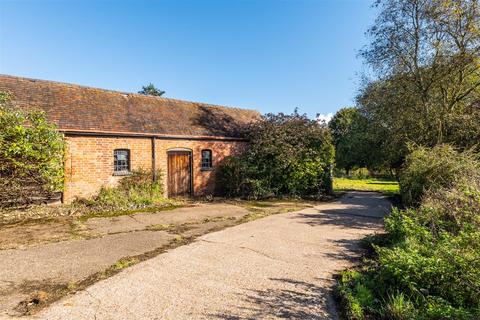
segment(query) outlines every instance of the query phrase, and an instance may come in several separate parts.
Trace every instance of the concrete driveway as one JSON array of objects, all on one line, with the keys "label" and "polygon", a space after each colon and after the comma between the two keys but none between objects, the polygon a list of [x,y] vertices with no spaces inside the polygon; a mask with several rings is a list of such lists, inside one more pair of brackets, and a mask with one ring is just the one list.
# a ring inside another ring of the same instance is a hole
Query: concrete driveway
[{"label": "concrete driveway", "polygon": [[382,217],[390,210],[390,204],[381,194],[366,192],[348,192],[337,201],[296,212],[271,216],[203,236],[189,245],[178,248],[127,269],[113,277],[97,283],[85,290],[59,301],[34,317],[42,319],[265,319],[336,319],[337,315],[330,293],[333,274],[353,263],[359,255],[358,240],[382,228]]}]

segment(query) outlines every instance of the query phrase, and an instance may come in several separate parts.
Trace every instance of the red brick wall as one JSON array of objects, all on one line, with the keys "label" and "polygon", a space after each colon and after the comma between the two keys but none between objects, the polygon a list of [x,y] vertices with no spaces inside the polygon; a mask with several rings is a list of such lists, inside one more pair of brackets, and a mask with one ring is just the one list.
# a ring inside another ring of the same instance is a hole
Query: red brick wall
[{"label": "red brick wall", "polygon": [[[64,202],[69,203],[76,197],[87,198],[95,195],[102,186],[115,186],[121,177],[113,176],[113,153],[115,149],[130,149],[131,170],[142,168],[150,170],[152,166],[152,143],[150,138],[127,138],[84,136],[67,136],[68,148],[65,169],[65,181]],[[193,191],[195,196],[210,194],[215,190],[215,171],[201,171],[201,149],[212,149],[214,169],[227,156],[240,153],[246,146],[246,142],[229,141],[168,140],[156,139],[156,167],[162,171],[166,194],[167,168],[167,150],[177,148],[184,148],[192,150],[193,160]]]}]

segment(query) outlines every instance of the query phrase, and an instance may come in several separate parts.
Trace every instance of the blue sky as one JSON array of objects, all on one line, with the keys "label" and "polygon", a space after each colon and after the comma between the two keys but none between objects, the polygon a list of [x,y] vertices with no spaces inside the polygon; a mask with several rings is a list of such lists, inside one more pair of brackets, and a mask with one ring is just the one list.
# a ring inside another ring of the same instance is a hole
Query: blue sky
[{"label": "blue sky", "polygon": [[0,73],[79,84],[136,93],[144,84],[151,82],[166,92],[167,97],[217,104],[257,109],[262,112],[292,112],[295,107],[313,117],[318,113],[334,112],[343,106],[352,105],[359,83],[359,75],[363,68],[358,52],[367,42],[365,31],[373,23],[375,12],[369,0],[256,0],[181,0],[161,1],[15,0],[0,0]]}]

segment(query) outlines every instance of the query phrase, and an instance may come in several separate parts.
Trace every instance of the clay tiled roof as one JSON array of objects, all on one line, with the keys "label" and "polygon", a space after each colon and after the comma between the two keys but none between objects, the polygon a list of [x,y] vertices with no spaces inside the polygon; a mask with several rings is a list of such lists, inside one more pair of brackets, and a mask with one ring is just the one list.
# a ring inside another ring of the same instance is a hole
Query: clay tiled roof
[{"label": "clay tiled roof", "polygon": [[245,124],[259,119],[260,115],[257,111],[219,106],[143,95],[106,90],[56,82],[0,75],[0,91],[7,91],[12,93],[14,97],[14,104],[22,108],[37,108],[45,111],[49,120],[55,123],[62,131],[72,131],[149,134],[180,136],[237,137],[240,128]]}]

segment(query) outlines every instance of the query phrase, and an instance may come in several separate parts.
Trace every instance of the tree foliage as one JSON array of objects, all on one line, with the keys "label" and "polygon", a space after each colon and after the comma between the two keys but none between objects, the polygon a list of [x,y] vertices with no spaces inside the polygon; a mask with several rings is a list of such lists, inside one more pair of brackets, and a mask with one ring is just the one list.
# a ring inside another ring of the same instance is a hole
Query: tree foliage
[{"label": "tree foliage", "polygon": [[227,159],[218,172],[218,191],[228,196],[239,196],[255,198],[269,196],[317,196],[331,191],[331,171],[333,163],[334,151],[329,130],[315,121],[295,112],[291,115],[279,114],[266,114],[261,121],[254,123],[246,130],[249,141],[249,148],[242,156]]},{"label": "tree foliage", "polygon": [[329,127],[332,133],[333,141],[335,148],[335,163],[337,168],[344,169],[348,175],[350,170],[355,168],[372,167],[375,165],[374,153],[370,152],[373,148],[374,142],[369,131],[367,119],[361,114],[357,108],[342,108],[335,114],[329,123]]},{"label": "tree foliage", "polygon": [[375,81],[367,82],[357,99],[360,109],[379,136],[385,138],[381,149],[387,162],[394,167],[401,166],[408,151],[407,146],[410,143],[431,147],[440,143],[450,143],[463,148],[469,148],[476,144],[480,138],[480,112],[478,102],[480,98],[480,16],[478,0],[402,0],[382,1],[377,2],[380,12],[374,26],[368,31],[372,40],[370,46],[361,53],[377,76]]},{"label": "tree foliage", "polygon": [[33,201],[52,196],[54,192],[63,191],[65,142],[62,134],[57,131],[55,126],[47,122],[44,112],[20,110],[11,105],[11,96],[7,93],[1,92],[0,98],[0,207],[7,207],[27,204]]},{"label": "tree foliage", "polygon": [[155,96],[159,96],[159,97],[165,94],[165,91],[158,89],[151,83],[147,84],[149,85],[143,86],[142,87],[142,91],[141,89],[138,93],[146,95]]}]

